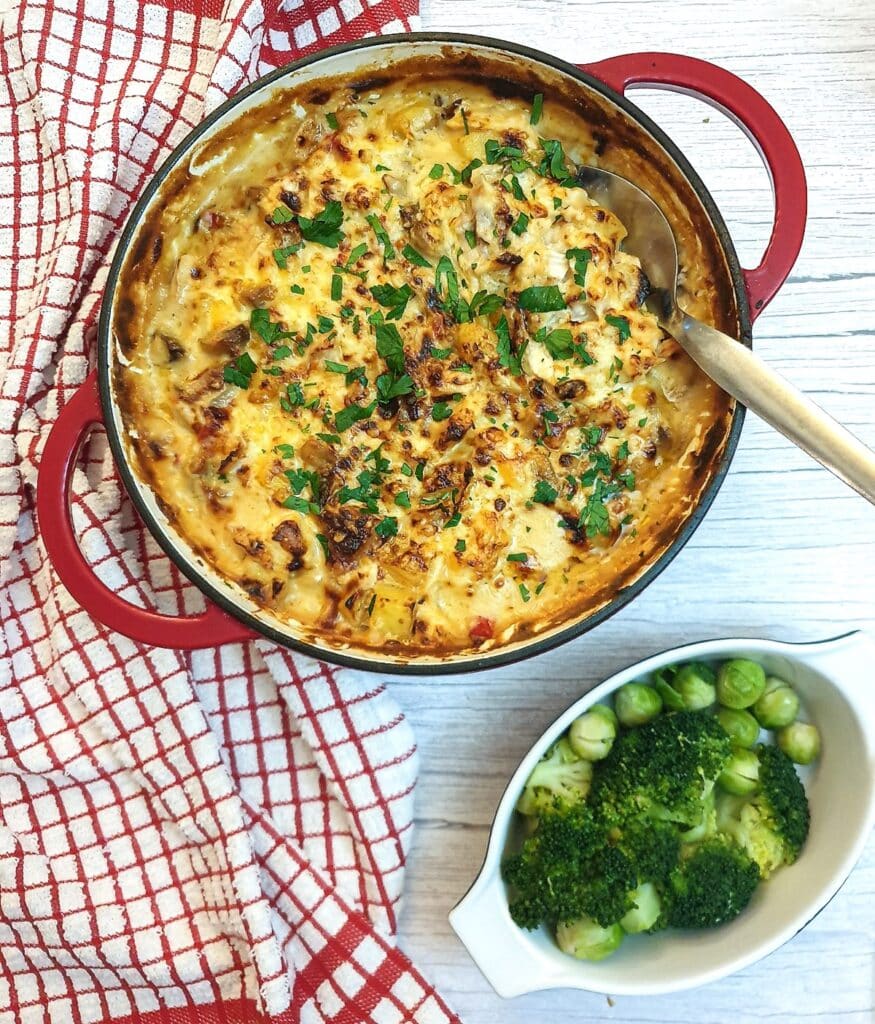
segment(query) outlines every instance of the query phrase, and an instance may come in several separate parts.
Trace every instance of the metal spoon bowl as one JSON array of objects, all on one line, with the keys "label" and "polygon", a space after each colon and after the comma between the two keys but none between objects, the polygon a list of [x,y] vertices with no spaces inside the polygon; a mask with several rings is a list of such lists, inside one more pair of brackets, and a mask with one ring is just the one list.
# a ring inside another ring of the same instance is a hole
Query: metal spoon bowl
[{"label": "metal spoon bowl", "polygon": [[674,233],[658,205],[642,190],[623,177],[597,168],[583,167],[576,177],[594,201],[615,213],[627,230],[623,249],[638,258],[652,288],[645,306],[657,316],[661,327],[675,339],[706,374],[723,389],[797,445],[875,505],[875,453],[750,350],[736,340],[687,314],[677,303],[678,254]]}]

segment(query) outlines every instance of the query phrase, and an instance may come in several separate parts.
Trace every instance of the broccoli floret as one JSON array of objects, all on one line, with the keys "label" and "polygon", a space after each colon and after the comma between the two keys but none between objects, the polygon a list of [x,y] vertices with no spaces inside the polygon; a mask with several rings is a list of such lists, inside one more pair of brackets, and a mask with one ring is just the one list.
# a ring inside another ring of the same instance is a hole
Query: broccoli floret
[{"label": "broccoli floret", "polygon": [[600,846],[594,850],[583,867],[587,880],[582,893],[582,912],[605,928],[615,924],[633,907],[632,894],[638,883],[638,874],[634,863],[621,848],[604,844],[606,840],[602,837]]},{"label": "broccoli floret", "polygon": [[719,827],[733,837],[758,866],[761,877],[766,879],[778,868],[785,864],[792,864],[797,858],[807,838],[809,826],[809,808],[806,793],[792,762],[777,746],[761,745],[757,749],[760,765],[759,770],[760,790],[752,799],[745,801],[721,796],[718,812]]},{"label": "broccoli floret", "polygon": [[679,928],[705,928],[720,925],[738,916],[747,906],[760,880],[759,868],[741,848],[728,838],[713,838],[699,845],[673,872],[664,895],[665,909],[662,923]]},{"label": "broccoli floret", "polygon": [[533,815],[583,802],[588,794],[593,772],[593,764],[581,759],[573,750],[567,739],[563,736],[535,766],[517,803],[517,810],[524,815]]},{"label": "broccoli floret", "polygon": [[535,832],[525,840],[519,853],[508,858],[503,865],[503,876],[514,892],[509,903],[511,915],[520,928],[535,929],[545,920],[552,922],[567,921],[583,916],[587,894],[586,863],[592,851],[602,841],[603,833],[593,820],[590,810],[581,804],[546,814],[540,818]]},{"label": "broccoli floret", "polygon": [[663,882],[677,865],[680,848],[680,839],[676,828],[671,823],[644,819],[628,821],[620,828],[613,830],[613,835],[618,846],[626,855],[634,866],[636,877],[635,886],[647,882]]},{"label": "broccoli floret", "polygon": [[593,784],[590,801],[595,811],[608,822],[619,823],[644,814],[692,826],[702,821],[702,801],[731,755],[731,741],[715,717],[704,711],[680,711],[665,715],[619,736],[607,758],[601,762]]}]

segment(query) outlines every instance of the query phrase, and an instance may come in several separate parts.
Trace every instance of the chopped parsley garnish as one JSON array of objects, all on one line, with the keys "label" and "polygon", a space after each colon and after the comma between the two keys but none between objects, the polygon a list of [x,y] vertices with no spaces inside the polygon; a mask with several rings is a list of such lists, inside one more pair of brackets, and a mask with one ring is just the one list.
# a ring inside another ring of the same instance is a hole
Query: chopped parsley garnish
[{"label": "chopped parsley garnish", "polygon": [[562,144],[557,140],[540,139],[544,156],[537,168],[539,172],[546,177],[550,177],[564,185],[573,185],[574,181],[565,164],[565,156]]},{"label": "chopped parsley garnish", "polygon": [[453,354],[453,348],[431,348],[431,355],[435,358],[442,360],[446,359]]},{"label": "chopped parsley garnish", "polygon": [[317,322],[318,324],[318,332],[323,334],[328,333],[333,329],[334,323],[332,319],[324,315],[320,315]]},{"label": "chopped parsley garnish", "polygon": [[510,190],[515,198],[519,201],[525,201],[525,195],[518,178],[514,175],[509,180]]},{"label": "chopped parsley garnish", "polygon": [[400,470],[403,475],[409,477],[413,476],[413,469],[406,463],[402,463]]},{"label": "chopped parsley garnish", "polygon": [[478,158],[473,158],[459,173],[460,183],[467,185],[471,185],[471,176],[474,170],[475,170],[483,165],[483,161]]},{"label": "chopped parsley garnish", "polygon": [[504,299],[499,295],[480,290],[473,296],[468,304],[467,312],[468,316],[472,319],[478,316],[487,315],[500,309],[504,304]]},{"label": "chopped parsley garnish", "polygon": [[418,462],[414,472],[415,476],[418,481],[422,482],[424,475],[426,463],[422,461]]},{"label": "chopped parsley garnish", "polygon": [[377,402],[373,401],[366,406],[361,406],[357,404],[352,404],[344,408],[335,414],[334,421],[334,425],[337,431],[342,433],[348,429],[357,422],[369,419],[376,408]]},{"label": "chopped parsley garnish", "polygon": [[379,172],[381,171],[388,172],[392,169],[387,166],[377,163],[374,169]]},{"label": "chopped parsley garnish", "polygon": [[353,501],[359,502],[369,511],[375,514],[378,510],[378,502],[381,480],[379,474],[369,470],[362,470],[357,476],[358,486],[352,487],[345,485],[340,488],[337,494],[338,501],[343,504]]},{"label": "chopped parsley garnish", "polygon": [[435,163],[429,172],[428,177],[433,180],[440,179],[443,175],[444,169],[443,164]]},{"label": "chopped parsley garnish", "polygon": [[283,443],[275,446],[274,449],[283,459],[288,459],[293,458],[295,454],[294,447],[289,444]]},{"label": "chopped parsley garnish", "polygon": [[273,249],[273,257],[278,267],[283,270],[287,269],[287,258],[297,252],[302,248],[302,243],[296,243],[285,247]]},{"label": "chopped parsley garnish", "polygon": [[330,294],[333,301],[339,301],[342,297],[343,282],[341,276],[338,274],[332,274]]},{"label": "chopped parsley garnish", "polygon": [[460,109],[461,116],[463,123],[464,130],[464,134],[466,135],[470,134],[466,111],[463,105]]},{"label": "chopped parsley garnish", "polygon": [[566,251],[566,258],[574,262],[574,280],[581,288],[585,287],[585,279],[588,266],[592,258],[592,254],[590,248],[571,248]]},{"label": "chopped parsley garnish", "polygon": [[519,591],[524,603],[528,603],[531,596],[530,592],[524,583],[519,583],[518,585]]},{"label": "chopped parsley garnish", "polygon": [[498,339],[497,348],[500,365],[508,370],[513,376],[520,376],[522,372],[521,360],[528,342],[523,343],[519,350],[515,351],[512,344],[509,327],[506,317],[502,316],[495,326],[495,331]]},{"label": "chopped parsley garnish", "polygon": [[461,553],[465,552],[466,548],[466,541],[460,538],[456,541],[455,546],[455,551]]},{"label": "chopped parsley garnish", "polygon": [[376,214],[370,214],[365,218],[383,247],[384,257],[384,263],[394,258],[395,251],[389,235]]},{"label": "chopped parsley garnish", "polygon": [[540,122],[543,110],[543,106],[544,98],[543,94],[539,93],[534,96],[530,118],[530,124],[534,126]]},{"label": "chopped parsley garnish", "polygon": [[376,381],[376,385],[378,400],[381,405],[387,405],[395,398],[411,393],[415,387],[409,375],[405,374],[395,378],[392,374],[381,374]]},{"label": "chopped parsley garnish", "polygon": [[526,563],[528,556],[524,553],[512,553],[508,555],[506,561],[514,563]]},{"label": "chopped parsley garnish", "polygon": [[[293,493],[282,502],[283,506],[304,513],[310,512],[319,513],[320,481],[317,472],[296,468],[285,471],[285,475],[288,480]],[[309,500],[302,497],[301,493],[308,485],[312,496]]]},{"label": "chopped parsley garnish", "polygon": [[269,346],[280,340],[293,337],[293,333],[284,331],[278,322],[271,322],[269,311],[265,308],[254,308],[250,315],[250,329],[255,333]]},{"label": "chopped parsley garnish", "polygon": [[315,436],[327,443],[332,445],[341,443],[341,439],[338,435],[329,433],[319,432]]},{"label": "chopped parsley garnish", "polygon": [[340,201],[329,201],[324,209],[312,219],[297,215],[297,221],[303,238],[307,241],[319,244],[329,248],[337,248],[345,234],[340,229],[343,219],[342,207]]},{"label": "chopped parsley garnish", "polygon": [[292,354],[292,349],[285,345],[280,345],[273,350],[272,357],[273,361],[278,361],[288,357]]},{"label": "chopped parsley garnish", "polygon": [[322,548],[326,560],[330,558],[330,551],[328,539],[325,535],[320,533],[316,534],[316,538]]},{"label": "chopped parsley garnish", "polygon": [[619,333],[619,339],[621,344],[631,336],[631,328],[628,319],[624,316],[618,316],[607,314],[605,318],[606,323],[615,328]]},{"label": "chopped parsley garnish", "polygon": [[518,303],[520,308],[532,312],[542,313],[566,309],[565,299],[557,286],[553,285],[547,286],[533,286],[525,289],[519,294]]},{"label": "chopped parsley garnish", "polygon": [[384,359],[388,367],[394,374],[399,375],[404,374],[404,353],[402,340],[395,324],[379,324],[376,329],[376,346],[378,354]]},{"label": "chopped parsley garnish", "polygon": [[301,385],[297,381],[287,385],[286,394],[280,397],[280,406],[284,411],[289,412],[295,407],[304,406],[305,399]]},{"label": "chopped parsley garnish", "polygon": [[411,503],[408,490],[399,492],[395,497],[394,500],[395,505],[407,509],[411,508]]},{"label": "chopped parsley garnish", "polygon": [[319,510],[319,505],[304,498],[299,496],[288,496],[282,503],[283,507],[296,511],[304,513],[311,513],[318,514]]},{"label": "chopped parsley garnish", "polygon": [[520,213],[516,221],[511,227],[511,232],[520,237],[527,229],[529,222],[529,217],[524,213]]},{"label": "chopped parsley garnish", "polygon": [[618,448],[616,457],[618,462],[626,461],[629,453],[629,447],[628,440],[624,440]]},{"label": "chopped parsley garnish", "polygon": [[643,428],[647,423],[648,422],[648,418],[646,417],[642,417],[644,418],[639,419],[637,424],[639,428]]},{"label": "chopped parsley garnish", "polygon": [[358,243],[351,251],[344,267],[344,269],[349,269],[368,251],[368,247],[366,243]]},{"label": "chopped parsley garnish", "polygon": [[470,249],[476,248],[477,242],[477,238],[476,233],[472,230],[467,230],[464,232],[464,236],[468,245]]},{"label": "chopped parsley garnish", "polygon": [[535,487],[532,500],[535,502],[543,504],[552,504],[558,496],[558,490],[551,484],[544,480],[538,480]]},{"label": "chopped parsley garnish", "polygon": [[271,223],[275,225],[281,225],[292,222],[295,216],[286,206],[278,206],[273,212],[270,217]]},{"label": "chopped parsley garnish", "polygon": [[432,264],[421,254],[414,248],[407,243],[402,250],[402,256],[412,264],[424,268],[431,268]]},{"label": "chopped parsley garnish", "polygon": [[551,356],[555,359],[570,359],[574,354],[573,337],[570,329],[562,328],[547,332],[545,328],[540,328],[535,335],[535,340],[544,344]]},{"label": "chopped parsley garnish", "polygon": [[452,414],[452,410],[448,403],[444,402],[437,402],[432,409],[432,418],[436,421],[441,421],[449,418]]},{"label": "chopped parsley garnish", "polygon": [[503,160],[510,159],[518,159],[523,157],[523,151],[517,147],[511,146],[502,146],[495,140],[486,140],[485,147],[486,162],[491,165],[498,163]]},{"label": "chopped parsley garnish", "polygon": [[456,512],[448,519],[444,525],[444,529],[454,528],[454,527],[458,526],[461,521],[461,512]]},{"label": "chopped parsley garnish", "polygon": [[387,283],[374,286],[370,290],[373,297],[381,306],[388,307],[389,311],[386,315],[386,320],[396,320],[401,318],[413,293],[412,289],[406,283],[399,287]]},{"label": "chopped parsley garnish", "polygon": [[345,364],[327,360],[324,363],[325,369],[333,373],[345,375],[349,370],[349,367]]},{"label": "chopped parsley garnish", "polygon": [[552,201],[554,210],[559,210],[562,205],[562,199],[558,196],[554,196]]},{"label": "chopped parsley garnish", "polygon": [[375,534],[385,540],[398,534],[398,521],[396,517],[385,516],[375,528]]},{"label": "chopped parsley garnish", "polygon": [[331,129],[333,131],[337,131],[339,127],[337,119],[336,114],[331,112],[326,115],[326,121]]},{"label": "chopped parsley garnish", "polygon": [[244,389],[248,388],[253,374],[257,371],[257,366],[247,351],[243,353],[223,369],[223,381]]},{"label": "chopped parsley garnish", "polygon": [[305,289],[301,286],[297,284],[293,284],[290,288],[290,291],[292,294],[301,295],[305,294]]},{"label": "chopped parsley garnish", "polygon": [[597,479],[594,488],[580,515],[578,526],[585,529],[587,537],[595,537],[598,533],[608,537],[611,533],[609,513],[603,502],[612,496],[615,492],[608,487],[602,479]]},{"label": "chopped parsley garnish", "polygon": [[454,499],[457,492],[456,488],[446,488],[442,490],[421,499],[421,505],[430,507],[442,504],[447,498]]}]

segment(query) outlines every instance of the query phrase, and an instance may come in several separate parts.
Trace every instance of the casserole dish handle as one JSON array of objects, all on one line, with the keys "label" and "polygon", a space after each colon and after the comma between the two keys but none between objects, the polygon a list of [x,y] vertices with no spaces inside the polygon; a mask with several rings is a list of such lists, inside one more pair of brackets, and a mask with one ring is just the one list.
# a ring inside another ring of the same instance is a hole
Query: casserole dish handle
[{"label": "casserole dish handle", "polygon": [[770,104],[751,86],[727,70],[696,58],[671,53],[644,52],[614,57],[579,67],[622,94],[631,86],[654,86],[685,93],[704,100],[735,122],[745,133],[757,149],[770,176],[774,198],[774,220],[770,237],[759,267],[743,271],[749,303],[751,322],[755,320],[785,281],[801,249],[807,213],[807,185],[802,161],[790,132]]},{"label": "casserole dish handle", "polygon": [[131,604],[104,584],[97,576],[80,549],[74,533],[69,496],[73,474],[79,451],[91,426],[103,422],[96,382],[96,371],[92,373],[62,409],[47,438],[39,468],[36,508],[40,532],[52,566],[73,598],[96,619],[108,627],[136,641],[162,647],[190,650],[253,638],[254,634],[209,601],[205,612],[183,617],[168,616]]}]

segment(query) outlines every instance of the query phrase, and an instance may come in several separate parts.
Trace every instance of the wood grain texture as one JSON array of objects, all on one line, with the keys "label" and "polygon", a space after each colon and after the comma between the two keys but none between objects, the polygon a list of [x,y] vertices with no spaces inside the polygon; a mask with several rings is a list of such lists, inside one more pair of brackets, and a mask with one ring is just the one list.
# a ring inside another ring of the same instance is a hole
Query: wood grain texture
[{"label": "wood grain texture", "polygon": [[[670,997],[608,1001],[601,996],[559,990],[504,1002],[494,995],[448,926],[447,913],[473,880],[485,850],[489,823],[507,778],[535,737],[567,704],[612,672],[647,654],[688,641],[734,634],[811,641],[858,627],[875,629],[875,510],[751,415],[730,473],[708,516],[686,548],[651,587],[618,615],[576,642],[521,665],[475,676],[393,681],[392,686],[417,732],[423,760],[415,837],[400,941],[469,1024],[648,1022],[712,1024],[807,1021],[863,1024],[875,1019],[875,839],[838,897],[800,935],[759,965],[704,989]],[[810,214],[804,249],[790,279],[754,328],[756,350],[874,447],[875,434],[875,0],[850,5],[810,0],[647,3],[642,0],[421,0],[424,28],[497,35],[582,62],[642,49],[683,52],[717,62],[745,78],[777,108],[797,140],[809,176]],[[772,204],[767,175],[742,132],[718,113],[689,97],[638,89],[631,98],[660,123],[689,156],[723,211],[744,265],[756,264],[771,226]]]}]

